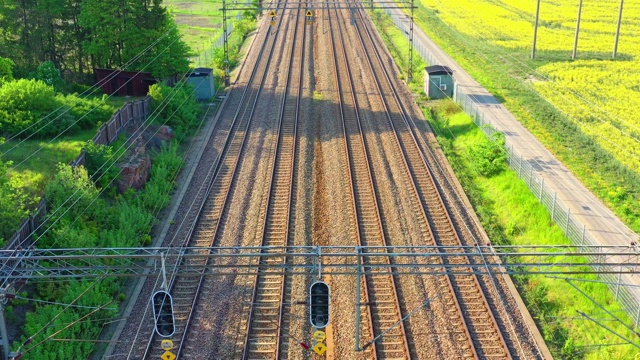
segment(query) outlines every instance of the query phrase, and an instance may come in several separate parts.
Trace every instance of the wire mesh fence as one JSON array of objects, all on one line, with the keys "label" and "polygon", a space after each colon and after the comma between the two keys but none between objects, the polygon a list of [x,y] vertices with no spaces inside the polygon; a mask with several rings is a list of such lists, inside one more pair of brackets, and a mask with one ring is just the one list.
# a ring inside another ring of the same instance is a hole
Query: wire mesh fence
[{"label": "wire mesh fence", "polygon": [[[210,47],[206,49],[197,56],[193,57],[189,59],[192,64],[196,67],[211,67],[212,61],[213,61],[214,51],[217,48],[221,48],[224,44],[224,32],[213,41]],[[234,25],[233,21],[229,21],[227,28],[227,37],[231,35]],[[240,16],[239,13],[236,17]]]},{"label": "wire mesh fence", "polygon": [[[548,211],[552,219],[579,250],[582,245],[601,245],[587,230],[586,225],[571,213],[571,208],[558,198],[558,194],[544,184],[544,179],[538,175],[533,165],[522,157],[507,140],[505,145],[508,156],[507,160],[509,165],[526,184],[532,193]],[[611,273],[607,274],[599,274],[599,279],[608,286],[614,295],[616,300],[620,303],[632,320],[636,329],[640,324],[640,300],[638,296],[637,287],[628,275]],[[490,137],[498,131],[493,127],[490,117],[481,110],[481,105],[473,97],[458,86],[455,87],[453,100],[460,105],[464,112],[469,115],[486,136]],[[425,44],[414,37],[414,49],[428,65],[442,65],[438,58],[428,50]],[[402,32],[409,41],[409,19],[404,15],[399,15],[391,9],[383,9]],[[616,267],[611,266],[601,270],[613,272],[620,271]],[[595,256],[588,256],[586,260],[595,261]]]}]

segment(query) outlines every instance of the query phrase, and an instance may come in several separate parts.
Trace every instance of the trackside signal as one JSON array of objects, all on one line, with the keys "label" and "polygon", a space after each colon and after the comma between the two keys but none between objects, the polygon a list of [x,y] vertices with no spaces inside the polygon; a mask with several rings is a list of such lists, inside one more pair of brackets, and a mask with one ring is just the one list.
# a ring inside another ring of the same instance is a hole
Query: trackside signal
[{"label": "trackside signal", "polygon": [[165,290],[156,291],[152,296],[153,312],[155,324],[155,329],[158,334],[163,337],[169,337],[173,335],[175,331],[175,323],[173,313],[173,304],[171,295]]},{"label": "trackside signal", "polygon": [[323,329],[329,324],[330,316],[330,290],[329,285],[321,281],[313,283],[310,287],[310,322],[312,326],[319,329]]}]

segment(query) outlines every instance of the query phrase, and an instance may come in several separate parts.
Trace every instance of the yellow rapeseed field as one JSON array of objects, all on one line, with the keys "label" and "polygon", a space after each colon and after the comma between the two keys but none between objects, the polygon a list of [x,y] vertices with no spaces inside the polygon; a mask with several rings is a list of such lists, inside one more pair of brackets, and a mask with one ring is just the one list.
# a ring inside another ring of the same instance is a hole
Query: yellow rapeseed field
[{"label": "yellow rapeseed field", "polygon": [[583,5],[577,60],[571,60],[579,0],[541,0],[536,60],[530,60],[536,4],[536,0],[421,0],[423,4],[437,11],[439,17],[449,25],[483,45],[509,72],[531,86],[579,125],[583,132],[589,135],[625,165],[640,173],[640,59],[640,1],[625,1],[623,17],[617,60],[612,57],[620,0],[583,0]]}]

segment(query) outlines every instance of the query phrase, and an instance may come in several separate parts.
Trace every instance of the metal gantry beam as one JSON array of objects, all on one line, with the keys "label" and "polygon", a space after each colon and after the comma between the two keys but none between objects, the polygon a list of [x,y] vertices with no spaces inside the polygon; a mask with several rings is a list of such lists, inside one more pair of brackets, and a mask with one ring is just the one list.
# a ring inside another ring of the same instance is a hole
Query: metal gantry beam
[{"label": "metal gantry beam", "polygon": [[[401,275],[488,274],[636,274],[640,269],[640,252],[632,246],[437,246],[358,247],[354,246],[292,246],[288,247],[213,247],[209,248],[169,247],[138,248],[78,249],[38,249],[11,251],[0,251],[0,276],[4,283],[18,280],[37,279],[116,276],[121,277],[159,275],[161,257],[165,256],[167,267],[182,275],[200,276],[201,272],[186,265],[185,260],[211,258],[211,266],[205,271],[205,275],[255,275],[256,271],[263,273],[312,275],[319,264],[333,275],[366,275],[373,272]],[[362,266],[364,256],[370,259],[382,256],[394,257],[393,265],[379,264]],[[288,265],[272,266],[258,261],[260,257],[287,258]],[[463,256],[471,261],[466,264],[443,264],[441,258],[447,258],[450,262]]]}]

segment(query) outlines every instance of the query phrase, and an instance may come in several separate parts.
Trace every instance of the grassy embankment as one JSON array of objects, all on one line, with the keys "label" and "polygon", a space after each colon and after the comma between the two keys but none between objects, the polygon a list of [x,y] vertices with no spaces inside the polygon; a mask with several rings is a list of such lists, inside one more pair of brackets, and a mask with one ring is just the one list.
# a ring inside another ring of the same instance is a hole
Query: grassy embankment
[{"label": "grassy embankment", "polygon": [[[570,244],[569,240],[563,236],[562,230],[553,224],[547,211],[537,200],[514,172],[508,169],[492,177],[485,177],[479,174],[477,168],[471,163],[469,154],[483,142],[487,141],[480,129],[450,101],[437,104],[432,112],[423,94],[419,101],[426,117],[438,135],[438,139],[490,237],[494,243],[519,245],[540,244]],[[602,312],[586,298],[564,281],[540,276],[520,276],[516,280],[523,298],[541,328],[551,350],[556,358],[563,359],[581,358],[594,359],[621,359],[632,358],[637,353],[632,346],[626,345],[601,348],[593,345],[620,343],[619,339],[604,329],[581,317],[578,311],[593,315]],[[405,64],[409,45],[404,37],[385,16],[378,16],[378,28],[383,29],[383,38],[399,64]],[[592,283],[579,283],[580,288],[623,319],[628,320],[605,285]],[[632,334],[620,324],[606,321],[606,325],[632,339]],[[422,76],[413,76],[417,83],[410,86],[414,91],[419,92]],[[594,279],[593,275],[583,277],[587,279]]]}]

